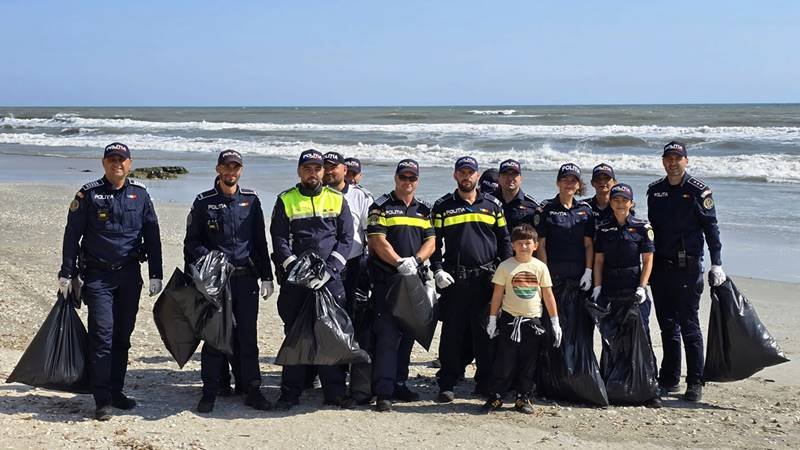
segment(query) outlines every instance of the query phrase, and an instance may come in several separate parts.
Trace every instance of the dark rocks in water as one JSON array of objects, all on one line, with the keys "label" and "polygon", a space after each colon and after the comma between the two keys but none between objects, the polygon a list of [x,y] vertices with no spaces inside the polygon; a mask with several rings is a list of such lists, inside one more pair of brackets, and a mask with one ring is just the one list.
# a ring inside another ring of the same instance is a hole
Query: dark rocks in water
[{"label": "dark rocks in water", "polygon": [[84,169],[79,172],[85,173],[92,172],[94,172],[91,169]]},{"label": "dark rocks in water", "polygon": [[178,175],[187,174],[188,170],[181,166],[157,166],[153,167],[137,168],[131,171],[129,176],[133,178],[162,179],[176,179]]}]

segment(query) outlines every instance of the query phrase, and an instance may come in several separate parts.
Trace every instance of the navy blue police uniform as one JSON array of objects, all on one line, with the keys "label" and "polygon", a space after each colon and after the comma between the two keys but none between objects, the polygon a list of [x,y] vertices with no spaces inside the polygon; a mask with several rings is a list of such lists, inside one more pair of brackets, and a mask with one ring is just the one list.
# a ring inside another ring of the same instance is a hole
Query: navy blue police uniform
[{"label": "navy blue police uniform", "polygon": [[[331,277],[325,286],[341,307],[345,307],[345,292],[341,275],[345,267],[352,246],[354,229],[352,217],[347,203],[342,194],[334,189],[320,185],[315,189],[309,189],[300,184],[279,194],[273,211],[270,229],[274,251],[273,260],[288,271],[297,257],[307,251],[312,251],[326,261],[326,266]],[[310,289],[283,283],[277,300],[278,313],[284,323],[284,332],[289,331],[306,299],[313,293]],[[283,366],[279,403],[296,404],[306,384],[307,365]],[[316,366],[323,388],[326,403],[340,403],[345,397],[345,374],[341,366]],[[314,158],[322,165],[322,155],[315,151]]]},{"label": "navy blue police uniform", "polygon": [[439,350],[441,369],[439,373],[439,386],[441,392],[452,390],[469,361],[463,361],[464,348],[471,342],[477,368],[475,378],[477,393],[488,393],[491,376],[493,352],[491,343],[485,331],[488,305],[492,294],[491,278],[497,264],[512,255],[510,239],[501,202],[492,195],[478,191],[475,202],[470,204],[461,198],[456,190],[438,199],[433,206],[433,220],[436,238],[436,249],[431,259],[431,267],[435,273],[443,269],[452,276],[455,282],[441,291],[440,310],[442,329]]},{"label": "navy blue police uniform", "polygon": [[[230,359],[239,388],[257,392],[261,384],[257,338],[257,326],[259,286],[258,280],[271,281],[273,276],[270,264],[263,209],[260,199],[254,190],[238,187],[234,195],[226,195],[218,189],[218,177],[212,189],[203,192],[195,198],[187,220],[184,248],[187,263],[191,263],[213,250],[221,251],[235,268],[229,282],[233,312],[236,322],[234,330],[234,356]],[[227,373],[228,360],[223,352],[204,342],[201,354],[201,376],[203,383],[203,395],[213,398],[219,392],[222,372]]]},{"label": "navy blue police uniform", "polygon": [[[372,377],[373,393],[380,398],[390,399],[395,393],[396,387],[403,388],[408,378],[410,357],[414,341],[413,336],[402,332],[397,322],[393,317],[386,299],[389,277],[397,273],[396,269],[387,263],[379,260],[378,255],[370,255],[369,260],[370,278],[372,282],[371,302],[376,315],[373,325],[374,344]],[[415,257],[425,241],[436,238],[431,219],[431,208],[429,204],[414,198],[408,206],[392,192],[378,198],[369,208],[367,236],[383,235],[399,257]],[[421,260],[417,260],[420,270],[425,270]]]},{"label": "navy blue police uniform", "polygon": [[574,199],[571,208],[567,208],[562,204],[558,195],[552,199],[544,201],[541,208],[534,221],[539,238],[546,238],[547,263],[555,287],[567,279],[578,281],[584,272],[586,265],[586,256],[584,242],[585,237],[594,238],[595,227],[594,216],[590,205],[584,201]]},{"label": "navy blue police uniform", "polygon": [[[615,217],[598,223],[595,244],[595,253],[602,253],[604,258],[602,277],[602,298],[630,296],[634,294],[636,290],[640,285],[641,269],[641,254],[654,252],[653,229],[646,220],[629,215],[624,224],[620,225]],[[640,311],[643,322],[649,336],[649,316],[651,307],[649,298],[640,305]]]},{"label": "navy blue police uniform", "polygon": [[681,337],[686,348],[687,368],[686,382],[690,385],[700,384],[704,362],[702,333],[698,317],[699,303],[703,288],[703,266],[704,242],[708,243],[712,265],[721,265],[721,243],[712,192],[706,183],[686,173],[678,185],[671,185],[666,177],[651,183],[647,191],[648,217],[655,233],[654,267],[650,280],[657,320],[660,327],[664,353],[659,376],[659,385],[669,389],[679,383],[681,369]]},{"label": "navy blue police uniform", "polygon": [[72,278],[80,273],[85,283],[83,290],[84,302],[88,305],[89,369],[94,398],[98,408],[111,404],[114,397],[122,394],[127,366],[131,335],[134,329],[142,284],[140,262],[147,259],[150,279],[163,279],[162,257],[158,219],[147,189],[137,181],[126,179],[122,187],[117,189],[104,177],[84,185],[78,192],[70,205],[63,241],[62,260],[59,277]]},{"label": "navy blue police uniform", "polygon": [[502,202],[505,219],[507,223],[507,227],[510,233],[516,226],[525,223],[530,225],[534,224],[535,217],[541,207],[537,201],[531,196],[526,194],[520,189],[517,195],[511,201],[506,203],[498,191],[498,199]]},{"label": "navy blue police uniform", "polygon": [[594,217],[594,221],[597,227],[600,223],[614,219],[613,210],[609,204],[606,205],[606,207],[601,209],[598,204],[596,195],[585,202],[590,206]]}]

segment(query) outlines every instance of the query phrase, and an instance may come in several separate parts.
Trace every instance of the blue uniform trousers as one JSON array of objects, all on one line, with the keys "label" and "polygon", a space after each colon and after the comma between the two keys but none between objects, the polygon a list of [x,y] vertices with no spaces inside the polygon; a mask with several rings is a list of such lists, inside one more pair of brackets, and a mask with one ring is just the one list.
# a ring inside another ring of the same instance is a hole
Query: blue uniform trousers
[{"label": "blue uniform trousers", "polygon": [[407,381],[409,372],[410,356],[414,342],[414,337],[403,332],[397,322],[388,310],[385,303],[386,292],[389,287],[385,284],[374,284],[372,295],[376,310],[375,317],[372,329],[374,343],[372,377],[372,387],[374,394],[383,399],[388,399],[392,397],[396,385]]}]

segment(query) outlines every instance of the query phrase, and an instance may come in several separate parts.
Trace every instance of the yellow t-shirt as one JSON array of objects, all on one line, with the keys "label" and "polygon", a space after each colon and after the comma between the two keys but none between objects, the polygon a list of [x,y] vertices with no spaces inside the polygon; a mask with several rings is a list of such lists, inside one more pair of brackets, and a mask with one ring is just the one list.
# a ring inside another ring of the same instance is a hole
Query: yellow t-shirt
[{"label": "yellow t-shirt", "polygon": [[502,310],[512,315],[530,318],[542,317],[542,303],[541,288],[552,287],[552,283],[549,271],[546,265],[535,257],[529,262],[521,263],[512,257],[502,262],[498,267],[491,282],[505,287],[502,303]]}]

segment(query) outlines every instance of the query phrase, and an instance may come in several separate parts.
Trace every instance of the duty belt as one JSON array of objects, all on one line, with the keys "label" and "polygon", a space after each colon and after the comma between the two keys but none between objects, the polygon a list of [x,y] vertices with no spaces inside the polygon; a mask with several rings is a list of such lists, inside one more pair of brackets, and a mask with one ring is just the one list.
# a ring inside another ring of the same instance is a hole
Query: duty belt
[{"label": "duty belt", "polygon": [[686,255],[682,258],[686,261],[681,264],[681,259],[677,257],[666,258],[662,257],[655,257],[654,266],[670,270],[685,269],[695,265],[699,263],[700,259],[694,256]]},{"label": "duty belt", "polygon": [[85,265],[87,269],[101,270],[113,272],[118,271],[129,265],[129,264],[134,262],[138,262],[138,256],[129,256],[129,257],[120,262],[114,263],[106,263],[92,258],[86,257],[85,260]]},{"label": "duty belt", "polygon": [[243,265],[245,266],[237,266],[231,271],[231,275],[229,276],[247,276],[245,275],[255,276],[253,269],[248,265]]},{"label": "duty belt", "polygon": [[624,275],[629,275],[633,273],[639,274],[641,269],[639,265],[634,266],[619,268],[613,268],[603,267],[603,276],[609,276],[616,277]]},{"label": "duty belt", "polygon": [[449,268],[444,268],[447,272],[452,274],[456,279],[463,280],[473,278],[477,278],[486,275],[492,275],[496,269],[494,263],[488,263],[483,265],[474,267],[460,266],[453,266]]}]

